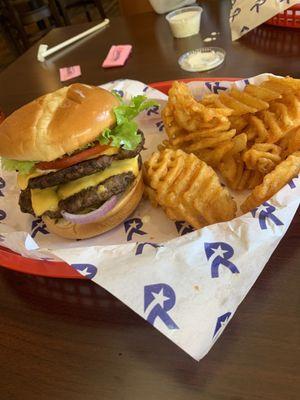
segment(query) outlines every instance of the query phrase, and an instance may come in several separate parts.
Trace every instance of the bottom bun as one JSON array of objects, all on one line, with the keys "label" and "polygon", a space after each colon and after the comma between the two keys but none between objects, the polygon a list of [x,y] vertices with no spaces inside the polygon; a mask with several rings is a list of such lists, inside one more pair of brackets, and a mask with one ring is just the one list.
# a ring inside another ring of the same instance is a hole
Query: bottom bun
[{"label": "bottom bun", "polygon": [[75,224],[62,218],[57,221],[48,217],[42,217],[45,223],[49,232],[53,233],[68,239],[84,239],[94,237],[112,229],[124,221],[135,209],[139,203],[142,197],[144,188],[142,177],[142,172],[140,172],[133,184],[122,196],[115,207],[108,213],[106,215],[91,223],[83,224]]}]

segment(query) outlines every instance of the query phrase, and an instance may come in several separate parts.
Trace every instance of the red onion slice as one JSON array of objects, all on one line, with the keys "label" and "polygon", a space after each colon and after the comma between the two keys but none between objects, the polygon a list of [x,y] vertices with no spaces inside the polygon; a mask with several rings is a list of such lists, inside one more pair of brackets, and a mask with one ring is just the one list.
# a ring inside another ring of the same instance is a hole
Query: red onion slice
[{"label": "red onion slice", "polygon": [[90,223],[95,221],[101,217],[105,216],[106,214],[114,208],[118,200],[117,196],[114,195],[97,209],[89,213],[85,214],[72,214],[65,211],[61,211],[61,213],[64,219],[73,223],[79,224],[83,224]]}]

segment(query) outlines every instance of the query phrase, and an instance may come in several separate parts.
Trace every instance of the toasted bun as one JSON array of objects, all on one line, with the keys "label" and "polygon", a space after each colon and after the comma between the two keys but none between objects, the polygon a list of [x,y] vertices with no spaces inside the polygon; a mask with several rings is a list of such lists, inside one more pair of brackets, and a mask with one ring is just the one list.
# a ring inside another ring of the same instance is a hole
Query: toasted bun
[{"label": "toasted bun", "polygon": [[49,232],[57,234],[59,236],[69,239],[84,239],[94,237],[112,229],[124,221],[135,209],[139,203],[142,197],[144,188],[142,177],[142,172],[140,172],[133,184],[124,194],[116,206],[110,212],[93,223],[83,224],[75,224],[65,220],[62,217],[56,224],[55,220],[48,217],[42,217],[45,223]]},{"label": "toasted bun", "polygon": [[120,103],[110,92],[100,88],[76,83],[41,97],[24,106],[13,113],[0,125],[0,156],[17,160],[32,161],[52,161],[62,156],[66,153],[75,151],[80,147],[92,141],[105,129],[115,124],[115,119],[112,109]]}]

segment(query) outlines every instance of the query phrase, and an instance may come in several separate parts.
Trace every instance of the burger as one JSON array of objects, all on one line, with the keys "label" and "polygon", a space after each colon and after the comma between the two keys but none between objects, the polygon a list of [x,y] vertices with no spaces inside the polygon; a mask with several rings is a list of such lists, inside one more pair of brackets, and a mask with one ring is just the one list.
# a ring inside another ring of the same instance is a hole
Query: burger
[{"label": "burger", "polygon": [[7,117],[0,126],[0,152],[2,169],[9,171],[18,171],[17,182],[21,190],[19,200],[21,211],[43,219],[49,231],[65,238],[74,239],[90,238],[112,229],[126,219],[138,205],[142,196],[143,188],[140,153],[144,144],[144,136],[133,119],[141,112],[155,103],[142,96],[134,96],[129,104],[125,104],[117,94],[97,87],[76,83],[45,95],[27,104]]}]

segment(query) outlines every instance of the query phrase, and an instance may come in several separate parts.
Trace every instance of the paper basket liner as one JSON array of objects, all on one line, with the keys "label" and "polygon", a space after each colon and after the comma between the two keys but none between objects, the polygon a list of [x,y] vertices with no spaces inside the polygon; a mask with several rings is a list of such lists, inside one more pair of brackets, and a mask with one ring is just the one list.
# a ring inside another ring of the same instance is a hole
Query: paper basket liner
[{"label": "paper basket liner", "polygon": [[[110,232],[89,240],[69,241],[48,233],[41,219],[21,213],[18,206],[18,192],[15,173],[2,173],[0,180],[0,244],[28,257],[51,260],[63,260],[84,276],[90,279],[107,290],[146,320],[196,360],[200,360],[211,348],[256,280],[288,228],[299,205],[300,191],[299,178],[294,179],[260,207],[231,221],[215,224],[196,231],[183,221],[170,221],[160,209],[155,209],[144,199],[135,212],[122,224]],[[147,159],[166,136],[158,107],[153,107],[138,118],[139,126],[145,134],[146,141],[143,159]],[[134,95],[142,94],[158,100],[162,106],[168,97],[140,82],[129,80],[119,80],[103,85],[106,89],[118,91],[125,101]],[[189,85],[197,98],[208,92],[218,93],[235,84],[240,90],[249,82],[258,83],[268,78],[268,73],[259,76],[236,82],[193,82]]]}]

